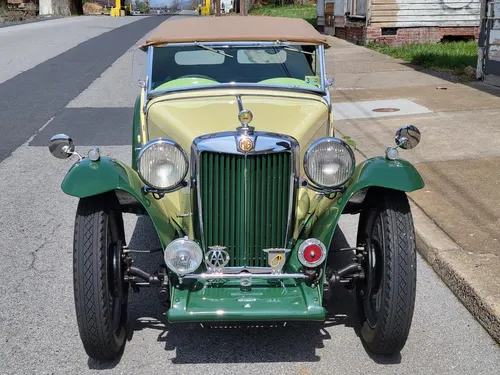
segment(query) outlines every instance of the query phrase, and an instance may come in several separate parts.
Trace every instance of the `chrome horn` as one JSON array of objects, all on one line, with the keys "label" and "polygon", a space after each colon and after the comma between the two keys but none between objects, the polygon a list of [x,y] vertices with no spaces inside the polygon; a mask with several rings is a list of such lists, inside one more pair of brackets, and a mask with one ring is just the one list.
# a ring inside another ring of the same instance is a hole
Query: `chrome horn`
[{"label": "chrome horn", "polygon": [[81,160],[81,156],[75,151],[75,146],[71,138],[64,134],[57,134],[50,139],[49,146],[49,150],[54,157],[61,159],[66,159],[74,154],[78,155]]}]

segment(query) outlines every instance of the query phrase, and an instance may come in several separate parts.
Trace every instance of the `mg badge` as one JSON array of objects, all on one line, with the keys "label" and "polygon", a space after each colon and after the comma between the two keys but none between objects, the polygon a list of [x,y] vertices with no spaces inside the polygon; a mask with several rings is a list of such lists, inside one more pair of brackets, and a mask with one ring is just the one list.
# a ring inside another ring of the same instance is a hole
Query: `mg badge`
[{"label": "mg badge", "polygon": [[254,144],[251,138],[246,137],[242,137],[239,142],[239,147],[241,151],[246,152],[253,150]]},{"label": "mg badge", "polygon": [[213,273],[220,273],[225,266],[229,263],[230,257],[229,253],[226,251],[224,246],[211,246],[205,256],[205,263],[209,271]]}]

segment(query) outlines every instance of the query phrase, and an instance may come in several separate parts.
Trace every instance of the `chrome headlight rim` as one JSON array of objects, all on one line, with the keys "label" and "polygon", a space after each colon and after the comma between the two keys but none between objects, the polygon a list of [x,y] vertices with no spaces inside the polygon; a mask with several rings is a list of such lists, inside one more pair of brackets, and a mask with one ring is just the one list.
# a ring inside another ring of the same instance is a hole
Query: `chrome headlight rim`
[{"label": "chrome headlight rim", "polygon": [[[306,152],[304,156],[303,165],[305,173],[308,179],[312,184],[312,185],[322,189],[331,189],[340,187],[345,185],[349,180],[352,176],[355,170],[356,165],[355,156],[354,152],[347,142],[335,137],[323,137],[313,142]],[[348,176],[345,180],[338,184],[332,185],[328,185],[320,184],[313,180],[310,173],[308,166],[308,161],[312,151],[313,151],[318,144],[325,143],[337,143],[343,146],[348,152],[352,160],[352,164],[351,169]]]},{"label": "chrome headlight rim", "polygon": [[[143,146],[139,152],[136,160],[137,172],[142,181],[146,184],[147,187],[163,192],[169,192],[177,190],[185,185],[184,183],[187,175],[189,171],[189,161],[188,156],[186,152],[179,144],[172,140],[167,138],[158,138],[148,142]],[[184,174],[180,180],[175,184],[171,185],[167,187],[162,187],[156,186],[147,181],[141,172],[140,163],[141,158],[148,149],[152,146],[159,143],[168,144],[173,146],[179,150],[182,154],[186,165],[186,170]]]},{"label": "chrome headlight rim", "polygon": [[[199,243],[186,237],[181,237],[172,241],[165,247],[163,256],[165,264],[170,271],[181,277],[185,275],[190,274],[196,271],[201,265],[203,261],[204,257],[203,252]],[[170,261],[168,257],[170,251],[177,251],[174,249],[177,244],[183,245],[187,243],[191,244],[189,246],[194,246],[195,250],[198,254],[199,261],[196,262],[194,267],[188,269],[184,272],[180,272]]]}]

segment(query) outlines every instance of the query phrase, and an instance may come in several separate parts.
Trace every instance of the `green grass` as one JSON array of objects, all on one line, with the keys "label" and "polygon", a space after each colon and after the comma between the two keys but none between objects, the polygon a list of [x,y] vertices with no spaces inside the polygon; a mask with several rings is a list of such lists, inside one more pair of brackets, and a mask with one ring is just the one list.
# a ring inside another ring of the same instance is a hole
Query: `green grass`
[{"label": "green grass", "polygon": [[279,6],[272,4],[260,7],[254,8],[249,11],[249,14],[254,15],[270,16],[275,17],[280,17],[301,18],[305,20],[311,24],[316,27],[316,4],[300,5],[287,5]]},{"label": "green grass", "polygon": [[343,136],[344,141],[353,148],[356,148],[357,144],[356,141],[349,136]]},{"label": "green grass", "polygon": [[445,42],[437,44],[424,43],[422,44],[411,44],[400,46],[389,46],[381,44],[369,43],[368,47],[384,54],[397,58],[402,59],[412,64],[420,65],[427,69],[430,69],[452,74],[464,79],[473,78],[470,69],[465,69],[470,66],[475,69],[477,64],[477,44],[473,41],[460,41],[458,42]]}]

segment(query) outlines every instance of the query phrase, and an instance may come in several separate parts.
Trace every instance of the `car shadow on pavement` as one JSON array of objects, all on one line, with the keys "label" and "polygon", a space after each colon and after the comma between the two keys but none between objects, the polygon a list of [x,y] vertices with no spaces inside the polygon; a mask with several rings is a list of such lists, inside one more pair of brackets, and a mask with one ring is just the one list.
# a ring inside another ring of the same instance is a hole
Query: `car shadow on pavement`
[{"label": "car shadow on pavement", "polygon": [[[326,327],[340,324],[357,329],[357,318],[355,294],[342,286],[336,286],[331,291],[329,300],[326,306],[327,312],[327,317],[325,323]],[[344,234],[341,229],[337,226],[332,242],[328,258],[328,266],[334,270],[342,267],[353,261],[354,253],[351,251],[335,251],[335,249],[349,248],[351,246],[348,242]]]},{"label": "car shadow on pavement", "polygon": [[[156,288],[143,288],[138,295],[130,291],[129,304],[129,340],[133,338],[134,333],[145,329],[158,331],[157,342],[162,343],[166,351],[175,351],[176,356],[171,361],[175,364],[231,363],[310,362],[320,361],[321,357],[317,355],[316,349],[325,347],[324,341],[333,339],[327,329],[340,325],[351,327],[358,333],[355,295],[344,288],[340,287],[334,290],[327,306],[327,318],[325,322],[288,322],[285,326],[278,324],[274,327],[228,328],[204,328],[199,324],[188,323],[184,324],[169,324],[165,319],[166,308],[159,301]],[[133,249],[145,250],[159,247],[159,243],[152,223],[148,217],[139,217],[129,245]],[[148,272],[153,272],[162,262],[162,252],[151,254],[140,254],[134,257],[134,265]],[[88,366],[92,369],[113,369],[121,359],[106,363],[89,359]],[[343,253],[330,254],[332,261],[339,266],[351,259],[353,254]],[[334,236],[335,248],[348,247],[347,242],[340,228]]]},{"label": "car shadow on pavement", "polygon": [[[331,296],[327,306],[327,318],[325,322],[325,327],[342,324],[348,327],[352,327],[356,335],[361,341],[360,334],[361,327],[358,318],[356,295],[354,290],[351,291],[341,286],[332,290]],[[328,260],[328,265],[334,269],[338,269],[353,261],[354,256],[353,252],[335,252],[334,249],[348,248],[355,244],[349,244],[344,234],[338,226],[333,238]],[[363,347],[366,353],[375,363],[388,365],[401,363],[401,355],[387,356],[375,355],[363,343]]]}]

